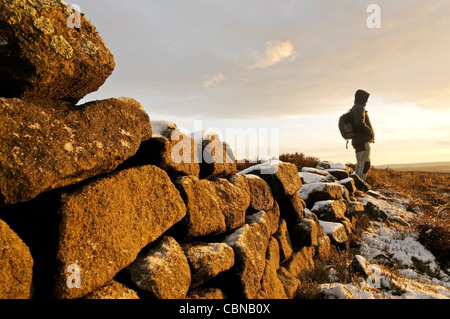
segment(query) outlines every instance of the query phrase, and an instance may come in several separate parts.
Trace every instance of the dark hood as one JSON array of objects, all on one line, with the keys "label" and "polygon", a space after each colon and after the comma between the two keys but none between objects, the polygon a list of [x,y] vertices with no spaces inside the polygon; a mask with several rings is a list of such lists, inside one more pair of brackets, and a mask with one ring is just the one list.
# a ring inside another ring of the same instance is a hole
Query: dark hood
[{"label": "dark hood", "polygon": [[370,95],[369,93],[363,90],[357,90],[355,94],[355,104],[366,105],[367,102]]}]

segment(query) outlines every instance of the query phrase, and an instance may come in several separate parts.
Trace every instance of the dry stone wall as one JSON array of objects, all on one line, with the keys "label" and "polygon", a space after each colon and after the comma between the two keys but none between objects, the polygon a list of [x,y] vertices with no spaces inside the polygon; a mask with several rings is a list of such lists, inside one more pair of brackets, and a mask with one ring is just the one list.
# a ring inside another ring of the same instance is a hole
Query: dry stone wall
[{"label": "dry stone wall", "polygon": [[346,249],[353,230],[355,215],[364,212],[365,207],[353,197],[357,190],[367,186],[345,166],[324,162],[315,167],[298,171],[295,165],[274,160],[237,172],[233,154],[228,145],[213,134],[200,134],[200,139],[181,133],[175,124],[165,121],[152,121],[140,103],[131,98],[110,99],[75,105],[85,95],[99,88],[114,68],[113,57],[89,21],[83,16],[83,27],[79,30],[67,29],[67,4],[57,0],[7,0],[0,3],[0,59],[10,61],[0,65],[0,299],[65,299],[210,298],[287,299],[296,297],[300,283],[314,266],[315,260],[328,257],[331,245]]}]

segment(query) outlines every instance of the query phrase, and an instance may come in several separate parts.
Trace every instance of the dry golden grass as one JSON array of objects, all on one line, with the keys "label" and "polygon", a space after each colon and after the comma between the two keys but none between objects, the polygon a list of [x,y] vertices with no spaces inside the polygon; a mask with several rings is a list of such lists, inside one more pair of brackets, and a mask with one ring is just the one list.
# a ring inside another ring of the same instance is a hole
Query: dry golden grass
[{"label": "dry golden grass", "polygon": [[315,167],[319,164],[319,159],[315,157],[311,156],[306,156],[305,154],[296,152],[297,153],[291,154],[283,154],[279,156],[280,161],[292,163],[296,165],[298,170],[299,170],[304,167]]},{"label": "dry golden grass", "polygon": [[[316,167],[319,162],[318,158],[311,156],[306,156],[305,154],[296,152],[297,153],[291,154],[284,153],[279,156],[279,161],[285,162],[292,163],[296,165],[299,171],[302,167]],[[241,161],[237,161],[237,171],[241,171],[247,168],[262,162],[260,159],[251,161],[247,159]]]}]

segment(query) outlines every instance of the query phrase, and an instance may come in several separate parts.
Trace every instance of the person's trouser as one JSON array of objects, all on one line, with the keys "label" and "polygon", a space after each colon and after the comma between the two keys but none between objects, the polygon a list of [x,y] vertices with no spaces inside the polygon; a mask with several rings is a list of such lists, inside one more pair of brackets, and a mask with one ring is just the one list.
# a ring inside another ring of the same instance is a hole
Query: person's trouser
[{"label": "person's trouser", "polygon": [[370,145],[369,143],[365,143],[365,150],[356,153],[356,157],[357,163],[356,162],[355,172],[362,180],[366,180],[366,175],[369,170],[371,166],[371,150]]}]

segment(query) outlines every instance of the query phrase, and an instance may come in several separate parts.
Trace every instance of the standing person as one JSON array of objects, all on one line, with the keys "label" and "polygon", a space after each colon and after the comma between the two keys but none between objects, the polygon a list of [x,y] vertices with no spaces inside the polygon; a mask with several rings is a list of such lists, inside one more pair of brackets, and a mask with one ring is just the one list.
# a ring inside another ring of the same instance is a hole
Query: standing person
[{"label": "standing person", "polygon": [[356,173],[362,180],[366,180],[366,175],[371,166],[371,150],[370,143],[375,143],[375,134],[368,114],[365,108],[370,94],[363,90],[357,90],[355,94],[355,101],[351,111],[353,115],[353,120],[355,135],[352,140],[352,145],[355,150],[357,163],[355,169]]}]

